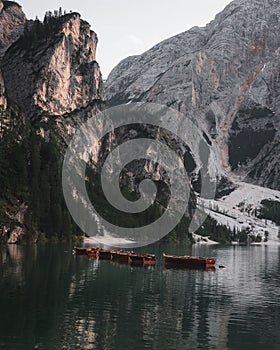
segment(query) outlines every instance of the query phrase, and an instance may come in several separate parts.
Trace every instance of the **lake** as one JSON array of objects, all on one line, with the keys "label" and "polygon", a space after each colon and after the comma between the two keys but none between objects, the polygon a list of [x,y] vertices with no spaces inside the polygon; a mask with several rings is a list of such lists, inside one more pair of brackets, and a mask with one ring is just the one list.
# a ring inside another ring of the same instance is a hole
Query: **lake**
[{"label": "lake", "polygon": [[[188,247],[172,244],[157,244],[140,250],[156,254],[159,258],[155,268],[135,268],[106,261],[90,260],[86,257],[72,255],[72,247],[67,245],[17,246],[0,247],[0,349],[11,350],[46,349],[50,350],[73,349],[102,349],[106,350],[137,349],[169,350],[176,349],[216,349],[259,350],[280,349],[280,246],[198,246]],[[165,270],[161,258],[162,252],[213,257],[217,259],[217,265],[224,264],[227,268],[209,272],[193,270]]]}]

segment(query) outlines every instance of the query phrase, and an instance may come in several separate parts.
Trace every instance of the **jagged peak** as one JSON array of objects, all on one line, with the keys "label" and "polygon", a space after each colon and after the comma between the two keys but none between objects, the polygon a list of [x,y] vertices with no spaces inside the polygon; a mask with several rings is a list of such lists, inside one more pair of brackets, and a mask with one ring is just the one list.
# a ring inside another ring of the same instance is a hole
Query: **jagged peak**
[{"label": "jagged peak", "polygon": [[[91,37],[90,41],[93,42],[92,46],[96,46],[98,39],[96,33],[92,31],[89,23],[81,18],[81,15],[77,12],[72,12],[58,15],[58,11],[53,12],[48,11],[45,16],[43,21],[41,21],[37,18],[34,20],[27,20],[22,36],[19,39],[16,44],[11,46],[8,50],[15,51],[22,50],[26,52],[39,48],[47,42],[51,45],[54,44],[63,37],[70,35],[75,41],[79,41],[79,35],[87,33],[86,36]],[[95,47],[91,49],[95,52]],[[91,59],[95,61],[95,58]]]},{"label": "jagged peak", "polygon": [[5,52],[23,33],[24,25],[26,22],[26,16],[23,11],[21,7],[18,3],[11,1],[0,1],[0,57],[2,57]]},{"label": "jagged peak", "polygon": [[75,19],[80,18],[81,20],[81,14],[77,12],[73,12],[71,11],[67,13],[66,12],[65,10],[63,14],[62,15],[62,11],[61,7],[58,11],[56,9],[54,12],[50,11],[47,11],[45,14],[43,23],[47,22],[50,19],[62,22],[66,22],[70,20],[71,19]]},{"label": "jagged peak", "polygon": [[[97,99],[102,99],[103,93],[103,82],[99,67],[96,60],[97,35],[90,28],[90,24],[82,19],[80,13],[74,12],[62,14],[62,8],[53,13],[47,12],[42,23],[39,19],[27,21],[22,36],[8,48],[3,59],[3,74],[6,86],[7,96],[14,101],[24,110],[36,116],[42,112],[46,112],[52,115],[62,115],[87,106]],[[18,76],[22,77],[19,82]]]},{"label": "jagged peak", "polygon": [[17,7],[22,8],[22,6],[16,2],[14,1],[2,0],[4,1],[0,1],[0,3],[4,4],[3,5],[3,9],[8,9],[10,7]]},{"label": "jagged peak", "polygon": [[249,0],[251,1],[245,0],[235,0],[231,2],[221,11],[221,12],[217,14],[214,20],[215,21],[220,20],[227,17],[235,14],[238,13],[240,14],[244,12],[248,13],[248,10],[251,17],[257,14],[257,9],[263,10],[267,8],[270,10],[272,9],[272,6],[279,6],[280,4],[280,0]]}]

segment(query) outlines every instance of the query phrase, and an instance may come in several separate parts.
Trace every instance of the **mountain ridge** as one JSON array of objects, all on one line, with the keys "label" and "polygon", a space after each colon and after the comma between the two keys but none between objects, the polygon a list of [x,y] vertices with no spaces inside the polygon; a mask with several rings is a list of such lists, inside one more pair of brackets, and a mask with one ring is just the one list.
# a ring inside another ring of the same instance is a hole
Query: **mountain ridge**
[{"label": "mountain ridge", "polygon": [[[228,193],[239,199],[241,187],[256,194],[258,187],[243,182],[280,189],[279,169],[280,131],[279,125],[280,103],[279,67],[280,39],[270,28],[280,28],[279,17],[274,10],[280,7],[279,1],[254,1],[249,4],[245,1],[233,1],[204,28],[194,27],[187,31],[161,42],[143,54],[125,59],[112,71],[107,80],[105,93],[102,75],[96,57],[97,35],[76,11],[62,16],[62,11],[47,12],[43,22],[27,20],[20,6],[13,3],[5,7],[0,0],[0,17],[6,18],[6,26],[0,25],[0,168],[0,237],[11,243],[27,238],[35,242],[41,239],[56,240],[70,239],[70,233],[75,237],[82,237],[82,232],[75,224],[65,204],[61,186],[61,171],[64,154],[71,139],[81,125],[107,107],[135,102],[150,103],[171,108],[191,121],[196,127],[199,140],[194,140],[194,135],[189,136],[189,145],[165,130],[148,125],[117,128],[100,141],[92,137],[94,151],[82,158],[90,163],[86,180],[89,194],[96,196],[102,215],[119,223],[119,214],[105,207],[99,179],[100,170],[108,154],[122,143],[144,136],[162,141],[179,155],[191,181],[189,206],[181,223],[171,234],[172,238],[192,241],[192,234],[185,233],[196,206],[201,209],[207,209],[212,219],[204,224],[202,235],[216,225],[216,237],[222,237],[223,242],[231,242],[232,227],[225,226],[227,218],[226,212],[215,213],[213,205],[235,214],[240,203],[227,203]],[[142,216],[143,221],[165,211],[169,179],[163,168],[147,159],[137,163],[133,162],[126,166],[120,180],[128,195],[139,196],[139,183],[144,179],[151,179],[157,183],[160,194],[159,206],[153,209],[152,213]],[[252,202],[249,212],[274,219],[278,192],[263,191],[261,202]],[[211,203],[199,196],[202,184],[202,173],[212,182],[218,181],[217,196]],[[264,234],[262,219],[254,219],[256,234]],[[210,150],[206,157],[201,153],[200,141]],[[277,228],[273,222],[270,226],[275,239]],[[244,227],[237,222],[236,226],[243,236]],[[101,122],[96,127],[101,134],[104,126]],[[245,221],[244,213],[236,216]],[[173,127],[178,122],[174,113]],[[244,233],[252,232],[251,227],[247,227]]]},{"label": "mountain ridge", "polygon": [[[279,9],[280,1],[268,1],[262,2],[257,0],[252,2],[240,1],[233,1],[212,21],[203,28],[195,27],[185,32],[161,42],[141,55],[127,58],[112,70],[106,82],[106,99],[109,105],[139,101],[162,103],[173,107],[199,123],[209,138],[216,143],[220,150],[218,156],[223,164],[222,173],[231,172],[233,163],[240,163],[240,167],[236,174],[249,181],[276,189],[280,188],[278,167],[275,163],[271,165],[266,162],[271,173],[267,182],[267,174],[256,177],[253,170],[256,165],[261,172],[260,159],[250,159],[244,162],[245,154],[240,159],[230,159],[231,154],[228,149],[235,141],[231,127],[238,119],[239,110],[246,109],[246,106],[255,103],[257,109],[268,108],[271,112],[266,124],[273,124],[274,133],[266,140],[266,147],[270,150],[279,147],[278,116],[280,110],[278,104],[278,95],[274,97],[274,103],[269,102],[269,93],[259,86],[262,79],[269,86],[273,73],[277,81],[278,67],[274,61],[278,54],[279,40],[276,34],[279,23],[279,18],[275,9]],[[265,153],[262,147],[263,157],[267,159],[269,151]],[[252,132],[258,134],[258,130],[253,127]],[[269,32],[268,27],[273,27],[274,31]],[[270,142],[274,145],[269,147]],[[276,73],[270,71],[274,69]]]},{"label": "mountain ridge", "polygon": [[[77,13],[62,15],[62,11],[46,12],[44,22],[27,20],[19,6],[12,4],[8,8],[2,7],[0,15],[10,21],[4,28],[12,28],[16,33],[10,42],[5,41],[0,29],[0,45],[3,49],[0,67],[0,164],[1,168],[0,175],[0,239],[13,243],[23,240],[66,240],[81,236],[81,232],[74,223],[64,201],[61,182],[62,165],[64,153],[71,138],[81,124],[102,109],[104,97],[103,78],[96,57],[97,34],[90,29],[90,25]],[[13,27],[13,17],[24,17],[24,25],[19,24],[17,30]]]}]

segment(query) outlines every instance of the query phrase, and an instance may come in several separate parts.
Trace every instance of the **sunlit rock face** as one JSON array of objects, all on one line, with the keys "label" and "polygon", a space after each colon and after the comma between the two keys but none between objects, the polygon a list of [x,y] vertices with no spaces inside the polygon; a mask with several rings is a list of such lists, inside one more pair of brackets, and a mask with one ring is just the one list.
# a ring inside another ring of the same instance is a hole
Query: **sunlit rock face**
[{"label": "sunlit rock face", "polygon": [[[25,15],[21,8],[18,4],[11,2],[5,4],[0,0],[0,59],[2,58],[9,46],[15,42],[22,35],[24,30],[24,26],[27,20]],[[0,106],[6,109],[7,103],[5,93],[5,86],[1,70],[0,68]]]},{"label": "sunlit rock face", "polygon": [[32,117],[45,113],[57,116],[87,107],[91,102],[102,99],[103,93],[103,82],[99,66],[95,60],[97,40],[96,34],[90,29],[90,25],[81,19],[79,14],[73,13],[56,19],[49,19],[50,23],[43,24],[38,21],[30,21],[26,27],[23,36],[11,46],[4,56],[2,66],[7,94],[21,108]]},{"label": "sunlit rock face", "polygon": [[[30,171],[30,161],[34,146],[30,148],[29,141],[32,135],[38,135],[38,141],[36,147],[40,150],[49,146],[51,140],[59,161],[62,162],[68,144],[80,125],[100,111],[103,105],[104,97],[103,79],[96,58],[97,35],[91,29],[89,24],[77,13],[71,13],[63,15],[57,11],[53,14],[48,13],[43,23],[37,20],[27,20],[19,5],[12,2],[0,2],[0,145],[3,140],[3,135],[8,135],[10,144],[19,144],[26,148],[27,171]],[[26,225],[26,213],[33,205],[30,193],[26,193],[28,200],[23,201],[19,193],[15,192],[8,199],[12,204],[5,202],[0,208],[4,218],[0,224],[0,237],[11,243],[19,242],[25,234],[29,232],[30,228],[35,232],[38,228]],[[9,170],[9,164],[1,162],[1,167]],[[19,213],[20,217],[14,218],[10,213]],[[47,160],[40,156],[40,161],[43,165]],[[34,222],[38,221],[38,216],[32,214]],[[49,179],[50,187],[54,186],[53,180]],[[4,131],[9,130],[9,134]]]},{"label": "sunlit rock face", "polygon": [[279,64],[280,40],[278,33],[280,29],[279,15],[280,1],[264,0],[234,0],[204,28],[195,27],[186,32],[164,41],[143,54],[125,59],[111,72],[106,83],[106,97],[109,105],[113,105],[137,101],[154,102],[167,105],[185,114],[187,118],[193,119],[204,132],[210,143],[217,149],[216,153],[217,161],[221,163],[220,173],[232,179],[237,176],[248,181],[276,189],[280,188],[279,148],[280,138],[279,134],[280,94],[279,78],[280,68]]},{"label": "sunlit rock face", "polygon": [[4,3],[0,0],[0,56],[3,56],[8,47],[13,43],[23,34],[24,26],[27,20],[25,15],[21,8],[18,4],[11,1]]}]

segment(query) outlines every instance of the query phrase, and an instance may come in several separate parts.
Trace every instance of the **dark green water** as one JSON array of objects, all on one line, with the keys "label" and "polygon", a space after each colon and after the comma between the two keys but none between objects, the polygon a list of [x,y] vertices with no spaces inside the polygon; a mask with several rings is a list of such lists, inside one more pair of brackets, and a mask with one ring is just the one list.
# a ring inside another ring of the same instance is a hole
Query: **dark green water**
[{"label": "dark green water", "polygon": [[71,247],[63,246],[22,247],[18,246],[0,247],[0,349],[10,350],[17,349],[101,349],[107,350],[136,349],[216,349],[259,350],[280,349],[280,247],[230,247],[226,248],[217,246],[185,248],[171,245],[156,245],[148,248],[149,252],[161,255],[162,251],[216,257],[219,263],[227,265],[227,269],[218,269],[214,272],[194,271],[164,270],[160,260],[155,269],[132,268],[104,261],[99,262],[82,257],[76,257],[71,254]]}]

